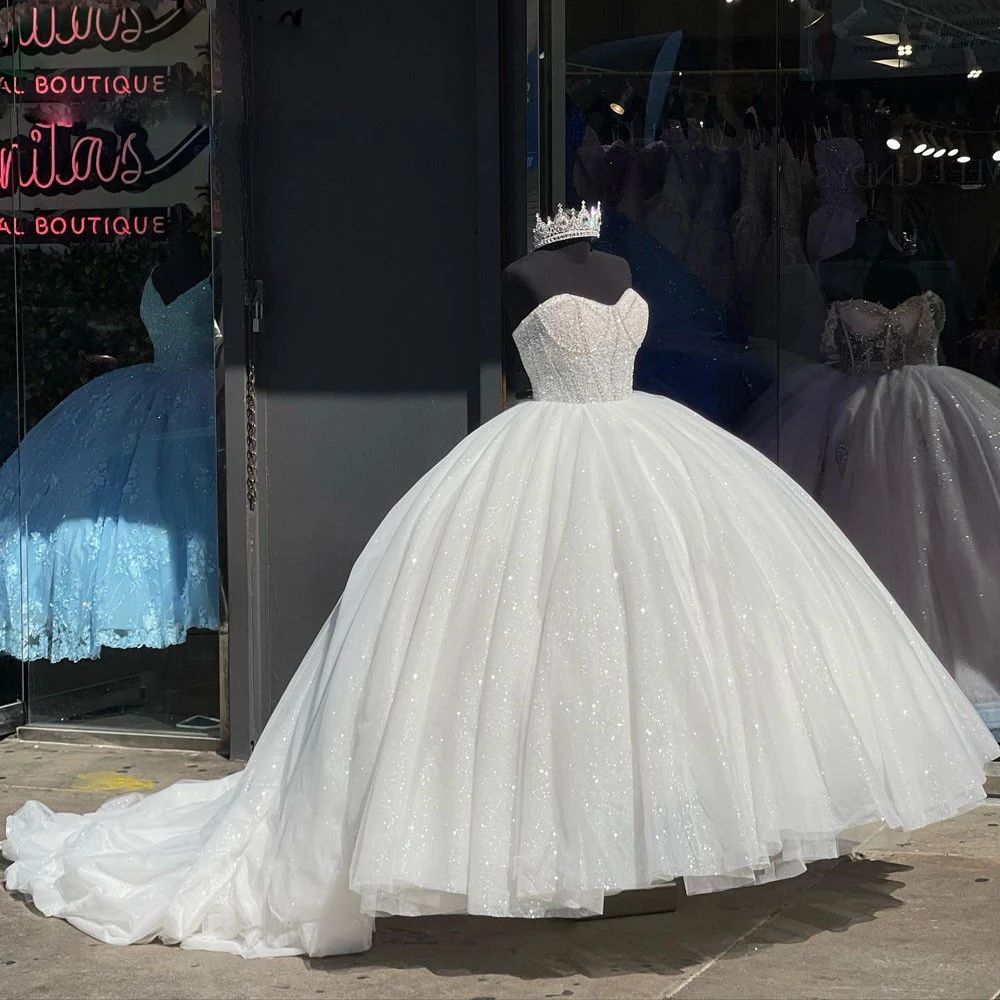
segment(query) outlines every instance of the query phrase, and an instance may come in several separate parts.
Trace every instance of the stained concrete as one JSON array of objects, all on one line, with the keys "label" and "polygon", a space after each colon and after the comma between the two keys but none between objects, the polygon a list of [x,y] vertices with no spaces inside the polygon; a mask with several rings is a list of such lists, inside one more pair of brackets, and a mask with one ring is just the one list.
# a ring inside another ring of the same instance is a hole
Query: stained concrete
[{"label": "stained concrete", "polygon": [[[826,862],[797,879],[769,886],[680,899],[677,912],[584,922],[506,921],[457,917],[379,921],[374,949],[362,956],[318,960],[290,959],[248,962],[233,957],[154,945],[120,948],[99,944],[61,921],[44,919],[23,900],[0,892],[0,998],[123,998],[146,1000],[257,998],[523,998],[803,998],[995,998],[1000,991],[1000,825],[1000,802],[992,801],[966,815],[915,834],[874,833],[859,847],[859,860]],[[210,778],[229,773],[239,766],[213,756],[28,744],[0,741],[0,818],[33,797],[61,810],[90,810],[118,791],[155,789],[179,778]]]}]

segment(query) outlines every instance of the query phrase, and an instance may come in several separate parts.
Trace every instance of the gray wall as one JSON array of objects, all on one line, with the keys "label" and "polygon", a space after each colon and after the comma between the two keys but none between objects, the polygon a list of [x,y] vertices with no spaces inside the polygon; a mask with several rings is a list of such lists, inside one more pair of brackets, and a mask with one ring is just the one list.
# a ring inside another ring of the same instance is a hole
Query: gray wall
[{"label": "gray wall", "polygon": [[[255,513],[245,512],[245,464],[236,453],[230,462],[231,732],[233,756],[245,755],[314,635],[332,608],[367,537],[401,494],[475,424],[499,408],[499,317],[496,299],[499,258],[498,40],[492,5],[464,0],[419,4],[397,0],[371,4],[301,0],[301,24],[279,19],[289,2],[251,0],[245,5],[249,119],[242,185],[250,211],[245,247],[248,275],[264,281],[265,325],[255,343],[258,392],[259,498]],[[245,360],[235,346],[226,356],[231,369],[227,443],[230,451],[246,444],[239,385]],[[223,261],[231,276],[240,262]],[[235,179],[227,200],[237,198]]]}]

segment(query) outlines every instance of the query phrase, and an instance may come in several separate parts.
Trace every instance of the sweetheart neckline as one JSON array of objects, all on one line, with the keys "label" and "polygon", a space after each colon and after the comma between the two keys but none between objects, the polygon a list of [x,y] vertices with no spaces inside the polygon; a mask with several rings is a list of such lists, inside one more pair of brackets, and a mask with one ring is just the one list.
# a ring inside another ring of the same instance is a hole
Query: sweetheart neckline
[{"label": "sweetheart neckline", "polygon": [[831,304],[830,309],[839,311],[841,307],[849,305],[861,305],[873,308],[885,314],[890,315],[921,299],[927,299],[935,294],[932,290],[927,290],[912,296],[893,307],[887,307],[881,303],[860,298],[851,298],[837,301]]},{"label": "sweetheart neckline", "polygon": [[537,305],[518,323],[513,332],[512,337],[516,339],[522,328],[531,319],[544,307],[558,299],[572,299],[580,301],[599,309],[618,309],[630,294],[641,298],[634,288],[630,287],[625,289],[617,301],[613,303],[604,303],[575,293],[565,292],[555,294]]}]

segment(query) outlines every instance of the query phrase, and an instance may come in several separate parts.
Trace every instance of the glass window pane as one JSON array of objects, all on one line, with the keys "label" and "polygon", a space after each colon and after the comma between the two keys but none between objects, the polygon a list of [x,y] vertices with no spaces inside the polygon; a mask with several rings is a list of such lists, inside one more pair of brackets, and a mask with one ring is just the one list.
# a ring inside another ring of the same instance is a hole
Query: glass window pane
[{"label": "glass window pane", "polygon": [[[1000,396],[999,269],[997,109],[1000,98],[1000,33],[995,23],[957,4],[947,9],[920,0],[869,2],[784,5],[779,42],[786,73],[780,124],[811,179],[801,208],[781,180],[780,364],[777,383],[756,405],[743,429],[749,439],[773,456],[824,506],[851,539],[994,730],[1000,733],[1000,530]],[[806,261],[791,250],[804,244]]]},{"label": "glass window pane", "polygon": [[[0,510],[7,627],[3,652],[27,662],[29,722],[202,735],[219,734],[219,559],[216,359],[221,338],[215,323],[210,146],[213,100],[209,14],[206,4],[140,4],[110,11],[82,3],[28,10],[14,29],[14,195],[17,224],[16,303],[22,437],[2,472],[18,478],[18,495]],[[23,565],[19,596],[10,582],[9,570]]]},{"label": "glass window pane", "polygon": [[[650,329],[636,361],[635,387],[682,401],[723,426],[733,427],[773,378],[777,318],[776,235],[770,223],[778,159],[773,142],[778,95],[773,18],[737,4],[708,4],[693,0],[661,5],[634,0],[578,0],[546,5],[548,23],[540,114],[544,155],[542,207],[551,212],[557,203],[602,202],[604,225],[599,248],[624,257],[631,266],[634,286],[650,304]],[[508,384],[524,386],[515,374]]]}]

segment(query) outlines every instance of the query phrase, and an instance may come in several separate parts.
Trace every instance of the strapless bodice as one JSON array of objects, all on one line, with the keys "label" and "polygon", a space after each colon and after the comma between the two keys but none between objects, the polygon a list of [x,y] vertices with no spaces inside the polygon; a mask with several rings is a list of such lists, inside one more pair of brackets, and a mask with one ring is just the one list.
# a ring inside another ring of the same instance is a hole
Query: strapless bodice
[{"label": "strapless bodice", "polygon": [[831,305],[823,337],[823,349],[844,370],[858,373],[891,371],[907,365],[922,364],[937,365],[938,340],[945,321],[945,308],[941,299],[933,292],[926,292],[908,299],[892,309],[875,302],[855,299],[836,302]]},{"label": "strapless bodice", "polygon": [[537,400],[578,403],[620,400],[629,396],[632,390],[635,355],[645,336],[648,323],[648,310],[645,300],[632,289],[627,289],[616,304],[603,304],[575,294],[561,293],[541,303],[519,324],[513,335]]},{"label": "strapless bodice", "polygon": [[168,304],[164,303],[150,276],[144,288],[140,308],[140,313],[154,346],[154,362],[157,367],[169,370],[199,369],[212,368],[214,364],[214,313],[211,280],[207,279],[190,288]]}]

